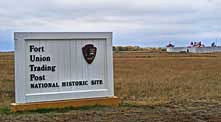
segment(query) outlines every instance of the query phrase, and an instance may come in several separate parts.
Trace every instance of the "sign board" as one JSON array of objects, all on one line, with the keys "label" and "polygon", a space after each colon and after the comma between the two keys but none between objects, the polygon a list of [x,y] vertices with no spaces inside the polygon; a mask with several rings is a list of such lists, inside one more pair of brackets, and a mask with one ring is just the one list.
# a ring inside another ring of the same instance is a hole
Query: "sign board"
[{"label": "sign board", "polygon": [[112,32],[40,32],[15,32],[14,36],[15,38],[15,97],[16,103],[24,103],[35,102],[50,101],[74,99],[104,97],[109,97],[114,96],[113,71],[112,46]]}]

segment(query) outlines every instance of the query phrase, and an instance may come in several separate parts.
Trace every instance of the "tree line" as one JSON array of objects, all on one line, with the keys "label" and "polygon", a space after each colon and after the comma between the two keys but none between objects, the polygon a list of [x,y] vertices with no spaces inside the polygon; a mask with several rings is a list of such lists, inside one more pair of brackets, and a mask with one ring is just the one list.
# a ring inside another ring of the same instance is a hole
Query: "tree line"
[{"label": "tree line", "polygon": [[117,52],[120,51],[166,51],[166,49],[164,48],[149,48],[145,47],[133,46],[113,46],[113,51]]}]

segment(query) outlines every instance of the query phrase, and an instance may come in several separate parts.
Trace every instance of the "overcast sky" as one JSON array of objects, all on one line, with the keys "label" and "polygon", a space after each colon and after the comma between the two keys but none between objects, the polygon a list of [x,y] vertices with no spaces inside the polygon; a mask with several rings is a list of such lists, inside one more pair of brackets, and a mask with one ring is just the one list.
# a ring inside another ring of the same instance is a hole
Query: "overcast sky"
[{"label": "overcast sky", "polygon": [[69,0],[0,0],[0,50],[14,50],[13,39],[13,32],[18,31],[38,31],[49,32],[54,31],[58,32],[62,31],[79,32],[102,32],[104,31],[113,32],[113,45],[135,45],[147,47],[154,47],[165,46],[170,41],[171,41],[178,46],[186,46],[191,41],[195,41],[197,40],[202,41],[207,45],[214,41],[221,45],[221,0],[145,0]]}]

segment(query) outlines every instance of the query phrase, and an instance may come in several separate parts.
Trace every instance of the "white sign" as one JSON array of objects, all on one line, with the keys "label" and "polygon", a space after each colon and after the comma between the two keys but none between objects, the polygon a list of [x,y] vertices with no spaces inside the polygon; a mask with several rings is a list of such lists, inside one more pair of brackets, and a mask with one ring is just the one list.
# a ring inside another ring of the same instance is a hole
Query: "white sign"
[{"label": "white sign", "polygon": [[15,89],[16,103],[23,103],[34,102],[49,101],[73,99],[103,97],[109,97],[114,96],[113,79],[113,70],[112,47],[112,32],[81,32],[77,33],[71,32],[15,32]]}]

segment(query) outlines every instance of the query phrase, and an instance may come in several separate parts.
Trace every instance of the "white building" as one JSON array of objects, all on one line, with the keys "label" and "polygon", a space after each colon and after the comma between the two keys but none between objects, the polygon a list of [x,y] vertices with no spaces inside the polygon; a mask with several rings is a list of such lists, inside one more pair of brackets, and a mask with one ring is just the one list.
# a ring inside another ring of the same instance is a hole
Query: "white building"
[{"label": "white building", "polygon": [[217,52],[221,52],[221,46],[216,46],[218,47],[167,47],[167,52],[184,52],[199,53],[208,53]]}]

